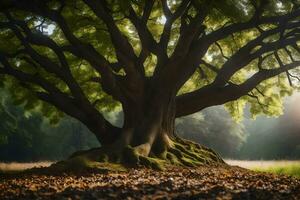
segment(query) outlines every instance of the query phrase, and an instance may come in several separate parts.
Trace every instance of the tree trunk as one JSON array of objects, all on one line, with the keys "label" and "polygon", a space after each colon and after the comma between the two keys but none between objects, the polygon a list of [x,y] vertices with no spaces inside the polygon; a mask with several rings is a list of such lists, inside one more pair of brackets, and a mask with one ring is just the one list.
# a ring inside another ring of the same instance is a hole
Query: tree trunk
[{"label": "tree trunk", "polygon": [[173,137],[174,133],[175,115],[175,98],[166,98],[162,95],[150,93],[138,102],[127,102],[123,103],[124,118],[124,122],[121,141],[123,145],[129,145],[132,147],[136,148],[139,153],[144,156],[149,156],[150,154],[154,154],[158,155],[166,150],[170,144],[169,143],[169,138]]},{"label": "tree trunk", "polygon": [[[198,144],[178,138],[174,133],[176,109],[175,100],[175,94],[171,92],[167,92],[166,88],[159,90],[148,90],[142,95],[135,95],[140,98],[127,98],[122,104],[124,115],[124,123],[122,129],[116,129],[110,126],[100,127],[94,126],[90,129],[94,132],[107,132],[104,134],[99,135],[100,144],[102,140],[102,147],[96,152],[89,153],[89,157],[101,161],[107,161],[138,165],[142,165],[158,169],[161,169],[160,162],[184,166],[195,166],[203,164],[216,163],[223,163],[222,159],[216,153],[209,149]],[[103,135],[110,135],[109,139],[103,139]]]}]

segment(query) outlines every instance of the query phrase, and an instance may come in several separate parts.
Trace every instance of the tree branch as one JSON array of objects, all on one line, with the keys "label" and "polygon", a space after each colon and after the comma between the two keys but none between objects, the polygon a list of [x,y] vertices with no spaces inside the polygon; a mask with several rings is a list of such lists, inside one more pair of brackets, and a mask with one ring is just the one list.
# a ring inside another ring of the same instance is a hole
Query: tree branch
[{"label": "tree branch", "polygon": [[[48,72],[53,73],[58,77],[64,82],[65,82],[74,96],[80,101],[88,101],[80,87],[72,75],[68,64],[66,59],[64,55],[60,49],[55,42],[48,37],[32,33],[25,23],[26,22],[17,21],[12,18],[8,12],[6,15],[10,21],[10,22],[6,25],[12,29],[17,37],[21,42],[25,48],[26,53],[30,55],[32,59]],[[47,47],[53,50],[56,54],[62,66],[63,67],[59,67],[56,63],[52,61],[48,58],[39,54],[31,47],[30,43]],[[17,26],[18,25],[22,27],[27,37],[25,38]]]},{"label": "tree branch", "polygon": [[84,0],[84,1],[90,8],[95,14],[97,16],[105,23],[109,31],[111,38],[113,44],[116,50],[116,55],[117,53],[118,60],[124,64],[124,68],[128,76],[132,76],[136,78],[138,76],[134,64],[136,64],[132,61],[135,60],[136,56],[133,49],[131,45],[125,37],[120,31],[116,25],[114,20],[107,8],[107,6],[106,1],[88,0]]},{"label": "tree branch", "polygon": [[[263,33],[258,37],[248,43],[237,51],[231,58],[227,60],[221,68],[219,74],[214,80],[214,84],[219,85],[223,85],[227,83],[227,82],[234,73],[241,69],[248,64],[253,60],[270,51],[275,51],[281,48],[283,48],[289,45],[295,44],[300,37],[298,36],[286,38],[281,39],[274,42],[264,43],[263,40],[268,37],[282,31],[282,27],[279,27],[272,29]],[[300,26],[299,22],[295,23],[292,23],[285,25],[285,28],[294,28]],[[262,46],[258,50],[252,53],[253,49],[258,46]]]},{"label": "tree branch", "polygon": [[[0,74],[8,75],[13,77],[22,82],[26,83],[30,83],[39,86],[47,92],[41,91],[30,91],[36,94],[37,98],[50,104],[56,107],[60,110],[86,124],[91,131],[95,132],[97,137],[102,144],[110,143],[117,139],[116,135],[119,130],[108,122],[98,111],[88,104],[83,105],[82,103],[78,103],[77,100],[62,92],[57,88],[53,85],[44,79],[39,76],[25,73],[12,67],[3,53],[0,52],[0,63],[4,66],[0,68]],[[111,133],[110,135],[107,133]]]},{"label": "tree branch", "polygon": [[58,11],[49,9],[46,3],[42,1],[36,1],[34,5],[30,0],[24,0],[16,2],[12,1],[7,7],[5,11],[6,13],[8,9],[14,9],[25,10],[37,15],[50,19],[58,25],[64,34],[70,45],[66,47],[60,48],[64,51],[68,51],[80,58],[87,60],[94,69],[101,74],[103,82],[104,88],[107,88],[107,92],[112,95],[117,99],[121,98],[119,93],[115,77],[110,68],[110,64],[102,55],[98,53],[92,45],[83,43],[73,34],[64,18],[60,13],[63,8],[63,5]]},{"label": "tree branch", "polygon": [[141,74],[144,76],[145,75],[144,68],[143,64],[146,58],[149,56],[150,52],[154,53],[156,55],[160,54],[159,53],[159,47],[157,43],[154,39],[153,36],[149,30],[147,26],[147,21],[150,15],[154,2],[153,0],[148,0],[150,1],[146,1],[144,10],[142,18],[139,18],[132,7],[130,5],[128,19],[132,22],[136,29],[139,36],[142,47],[142,49],[138,59],[138,63],[137,64]]},{"label": "tree branch", "polygon": [[176,98],[176,117],[179,117],[191,114],[199,111],[205,108],[210,106],[219,105],[223,104],[227,102],[236,100],[241,97],[248,94],[252,90],[255,88],[263,81],[278,75],[288,70],[290,70],[300,66],[300,60],[292,63],[284,65],[283,67],[272,69],[263,69],[259,71],[252,76],[241,84],[237,85],[233,84],[229,84],[224,87],[215,87],[212,85],[208,85],[196,91],[181,95]]}]

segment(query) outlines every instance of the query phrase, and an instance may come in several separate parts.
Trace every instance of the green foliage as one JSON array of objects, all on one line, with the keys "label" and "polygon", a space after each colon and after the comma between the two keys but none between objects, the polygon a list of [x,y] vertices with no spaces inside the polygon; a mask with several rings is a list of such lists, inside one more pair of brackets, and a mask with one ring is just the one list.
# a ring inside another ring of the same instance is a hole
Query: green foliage
[{"label": "green foliage", "polygon": [[[244,22],[250,19],[257,6],[264,5],[264,11],[263,16],[271,16],[288,13],[293,9],[292,1],[284,0],[226,0],[222,1],[216,0],[193,0],[195,8],[189,11],[191,16],[195,16],[197,7],[204,6],[208,16],[204,19],[205,35],[230,24]],[[84,43],[89,43],[110,62],[117,62],[116,53],[106,26],[88,7],[82,0],[66,0],[62,14],[71,30],[77,38]],[[278,77],[279,81],[270,80],[262,82],[258,87],[264,93],[268,93],[263,96],[256,90],[251,91],[256,98],[246,96],[234,102],[227,103],[226,107],[236,120],[240,120],[243,113],[243,109],[247,104],[251,106],[251,111],[254,117],[259,114],[278,115],[282,113],[282,105],[281,98],[292,94],[294,89],[288,87],[285,74]],[[73,75],[91,103],[96,102],[96,108],[103,113],[114,111],[120,107],[118,102],[104,92],[103,88],[97,84],[90,81],[92,77],[100,77],[99,73],[87,62],[64,52]],[[56,109],[46,103],[38,101],[34,96],[35,91],[39,92],[44,91],[41,87],[17,81],[12,78],[7,78],[0,84],[6,84],[16,104],[23,104],[27,110],[40,110],[53,123],[57,123],[63,114]],[[210,46],[203,59],[219,69],[225,61],[250,41],[258,37],[260,33],[257,28],[235,33]],[[146,0],[127,0],[121,1],[109,0],[107,5],[112,12],[117,26],[133,47],[137,56],[141,51],[142,45],[134,25],[126,18],[131,4],[139,17],[142,16]],[[70,45],[62,31],[54,22],[40,16],[35,16],[30,13],[22,11],[12,12],[13,18],[26,21],[30,29],[35,33],[48,36],[60,46]],[[41,68],[34,62],[28,62],[28,56],[20,54],[10,60],[11,64],[22,71],[40,76],[67,94],[71,93],[65,82],[52,73]],[[178,94],[183,94],[202,87],[212,82],[217,74],[202,63],[189,80],[181,89]],[[146,24],[155,40],[159,41],[164,27],[166,18],[163,13],[160,1],[155,1],[154,7]],[[13,54],[18,50],[22,49],[22,45],[11,30],[0,29],[0,51]],[[233,75],[229,82],[240,84],[249,78],[249,74],[253,74],[258,71],[257,66],[258,61],[255,60]],[[168,46],[168,55],[170,56],[175,48],[179,37],[181,20],[177,19],[171,28],[170,39]],[[51,59],[54,63],[59,64],[57,55],[49,48],[33,45],[34,50]],[[144,62],[146,76],[151,76],[158,59],[151,53]],[[264,69],[278,67],[274,57],[270,56],[264,62]],[[176,0],[168,0],[168,4],[172,13],[177,9],[182,1]],[[48,6],[53,10],[58,10],[61,5],[59,0],[48,1]],[[290,62],[285,52],[278,52],[284,63]],[[272,29],[275,25],[261,25],[259,29],[266,30]],[[278,40],[279,34],[267,38],[264,42]],[[294,57],[299,58],[298,53],[292,47],[288,47]],[[0,14],[0,21],[7,21],[4,16]],[[124,76],[124,72],[120,70],[119,75]],[[295,69],[295,75],[300,74]],[[222,46],[222,52],[218,46]]]},{"label": "green foliage", "polygon": [[[66,6],[64,10],[63,15],[76,36],[83,41],[91,43],[98,51],[106,56],[110,60],[115,60],[114,51],[108,34],[102,22],[89,11],[87,7],[82,1],[77,0],[75,1],[66,1]],[[65,55],[71,68],[72,73],[74,77],[80,84],[88,99],[92,102],[100,102],[95,106],[102,111],[108,111],[112,110],[119,105],[109,96],[105,94],[99,85],[88,81],[93,77],[98,75],[90,65],[84,61],[66,53]],[[44,91],[40,87],[20,82],[12,78],[9,78],[0,82],[5,84],[13,96],[13,100],[16,105],[24,104],[27,110],[41,110],[45,116],[49,118],[51,122],[56,123],[62,117],[62,113],[53,107],[46,103],[38,101],[32,91]],[[68,42],[59,28],[54,23],[36,16],[32,16],[30,13],[20,12],[15,12],[13,17],[18,19],[27,21],[29,27],[36,30],[37,34],[46,34],[59,45],[68,45]],[[69,89],[64,82],[53,74],[46,71],[36,64],[29,63],[25,60],[23,55],[17,55],[12,61],[14,65],[23,71],[32,74],[37,74],[45,79],[57,87],[63,92],[70,93]],[[23,47],[11,31],[1,29],[0,34],[1,41],[0,50],[12,54]],[[59,63],[57,58],[53,51],[48,48],[37,46],[33,46],[36,51],[49,58],[55,63]],[[48,6],[55,8],[60,4],[56,1],[51,1]],[[51,35],[46,33],[51,31]],[[3,20],[1,15],[0,20]]]}]

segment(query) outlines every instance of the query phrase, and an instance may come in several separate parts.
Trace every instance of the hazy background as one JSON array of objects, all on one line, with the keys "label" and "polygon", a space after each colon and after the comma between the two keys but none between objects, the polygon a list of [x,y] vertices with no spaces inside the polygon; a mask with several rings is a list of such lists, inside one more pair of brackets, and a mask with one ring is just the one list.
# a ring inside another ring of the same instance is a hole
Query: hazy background
[{"label": "hazy background", "polygon": [[[256,120],[251,120],[246,108],[245,119],[239,123],[233,121],[223,106],[218,106],[206,109],[200,113],[178,119],[176,124],[177,134],[184,137],[213,148],[225,158],[235,159],[256,160],[272,160],[276,159],[280,160],[285,159],[289,160],[300,159],[300,95],[296,94],[285,100],[284,114],[277,118],[262,116],[257,117]],[[77,121],[69,117],[64,117],[57,125],[52,125],[38,113],[31,113],[25,112],[23,107],[13,105],[11,100],[5,91],[0,91],[0,161],[9,162],[13,161],[24,162],[46,160],[58,160],[66,158],[75,151],[95,147],[99,145],[94,136],[81,124]],[[114,113],[110,115],[110,120],[119,125],[122,123],[122,113]]]}]

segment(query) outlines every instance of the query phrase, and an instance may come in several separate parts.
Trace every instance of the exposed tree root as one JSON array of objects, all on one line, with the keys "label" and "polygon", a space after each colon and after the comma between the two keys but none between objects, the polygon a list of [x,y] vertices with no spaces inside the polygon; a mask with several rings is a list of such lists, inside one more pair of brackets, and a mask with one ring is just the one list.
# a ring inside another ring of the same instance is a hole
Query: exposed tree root
[{"label": "exposed tree root", "polygon": [[221,157],[211,149],[202,146],[196,143],[178,138],[174,138],[167,150],[158,155],[151,152],[148,156],[144,155],[144,148],[149,148],[148,145],[140,145],[136,147],[132,147],[128,146],[121,150],[115,150],[115,148],[103,147],[74,153],[68,160],[56,163],[49,168],[58,171],[76,171],[87,170],[110,171],[124,171],[128,168],[135,167],[146,167],[158,170],[163,170],[168,166],[173,165],[187,167],[194,167],[202,165],[216,165],[225,164]]}]

